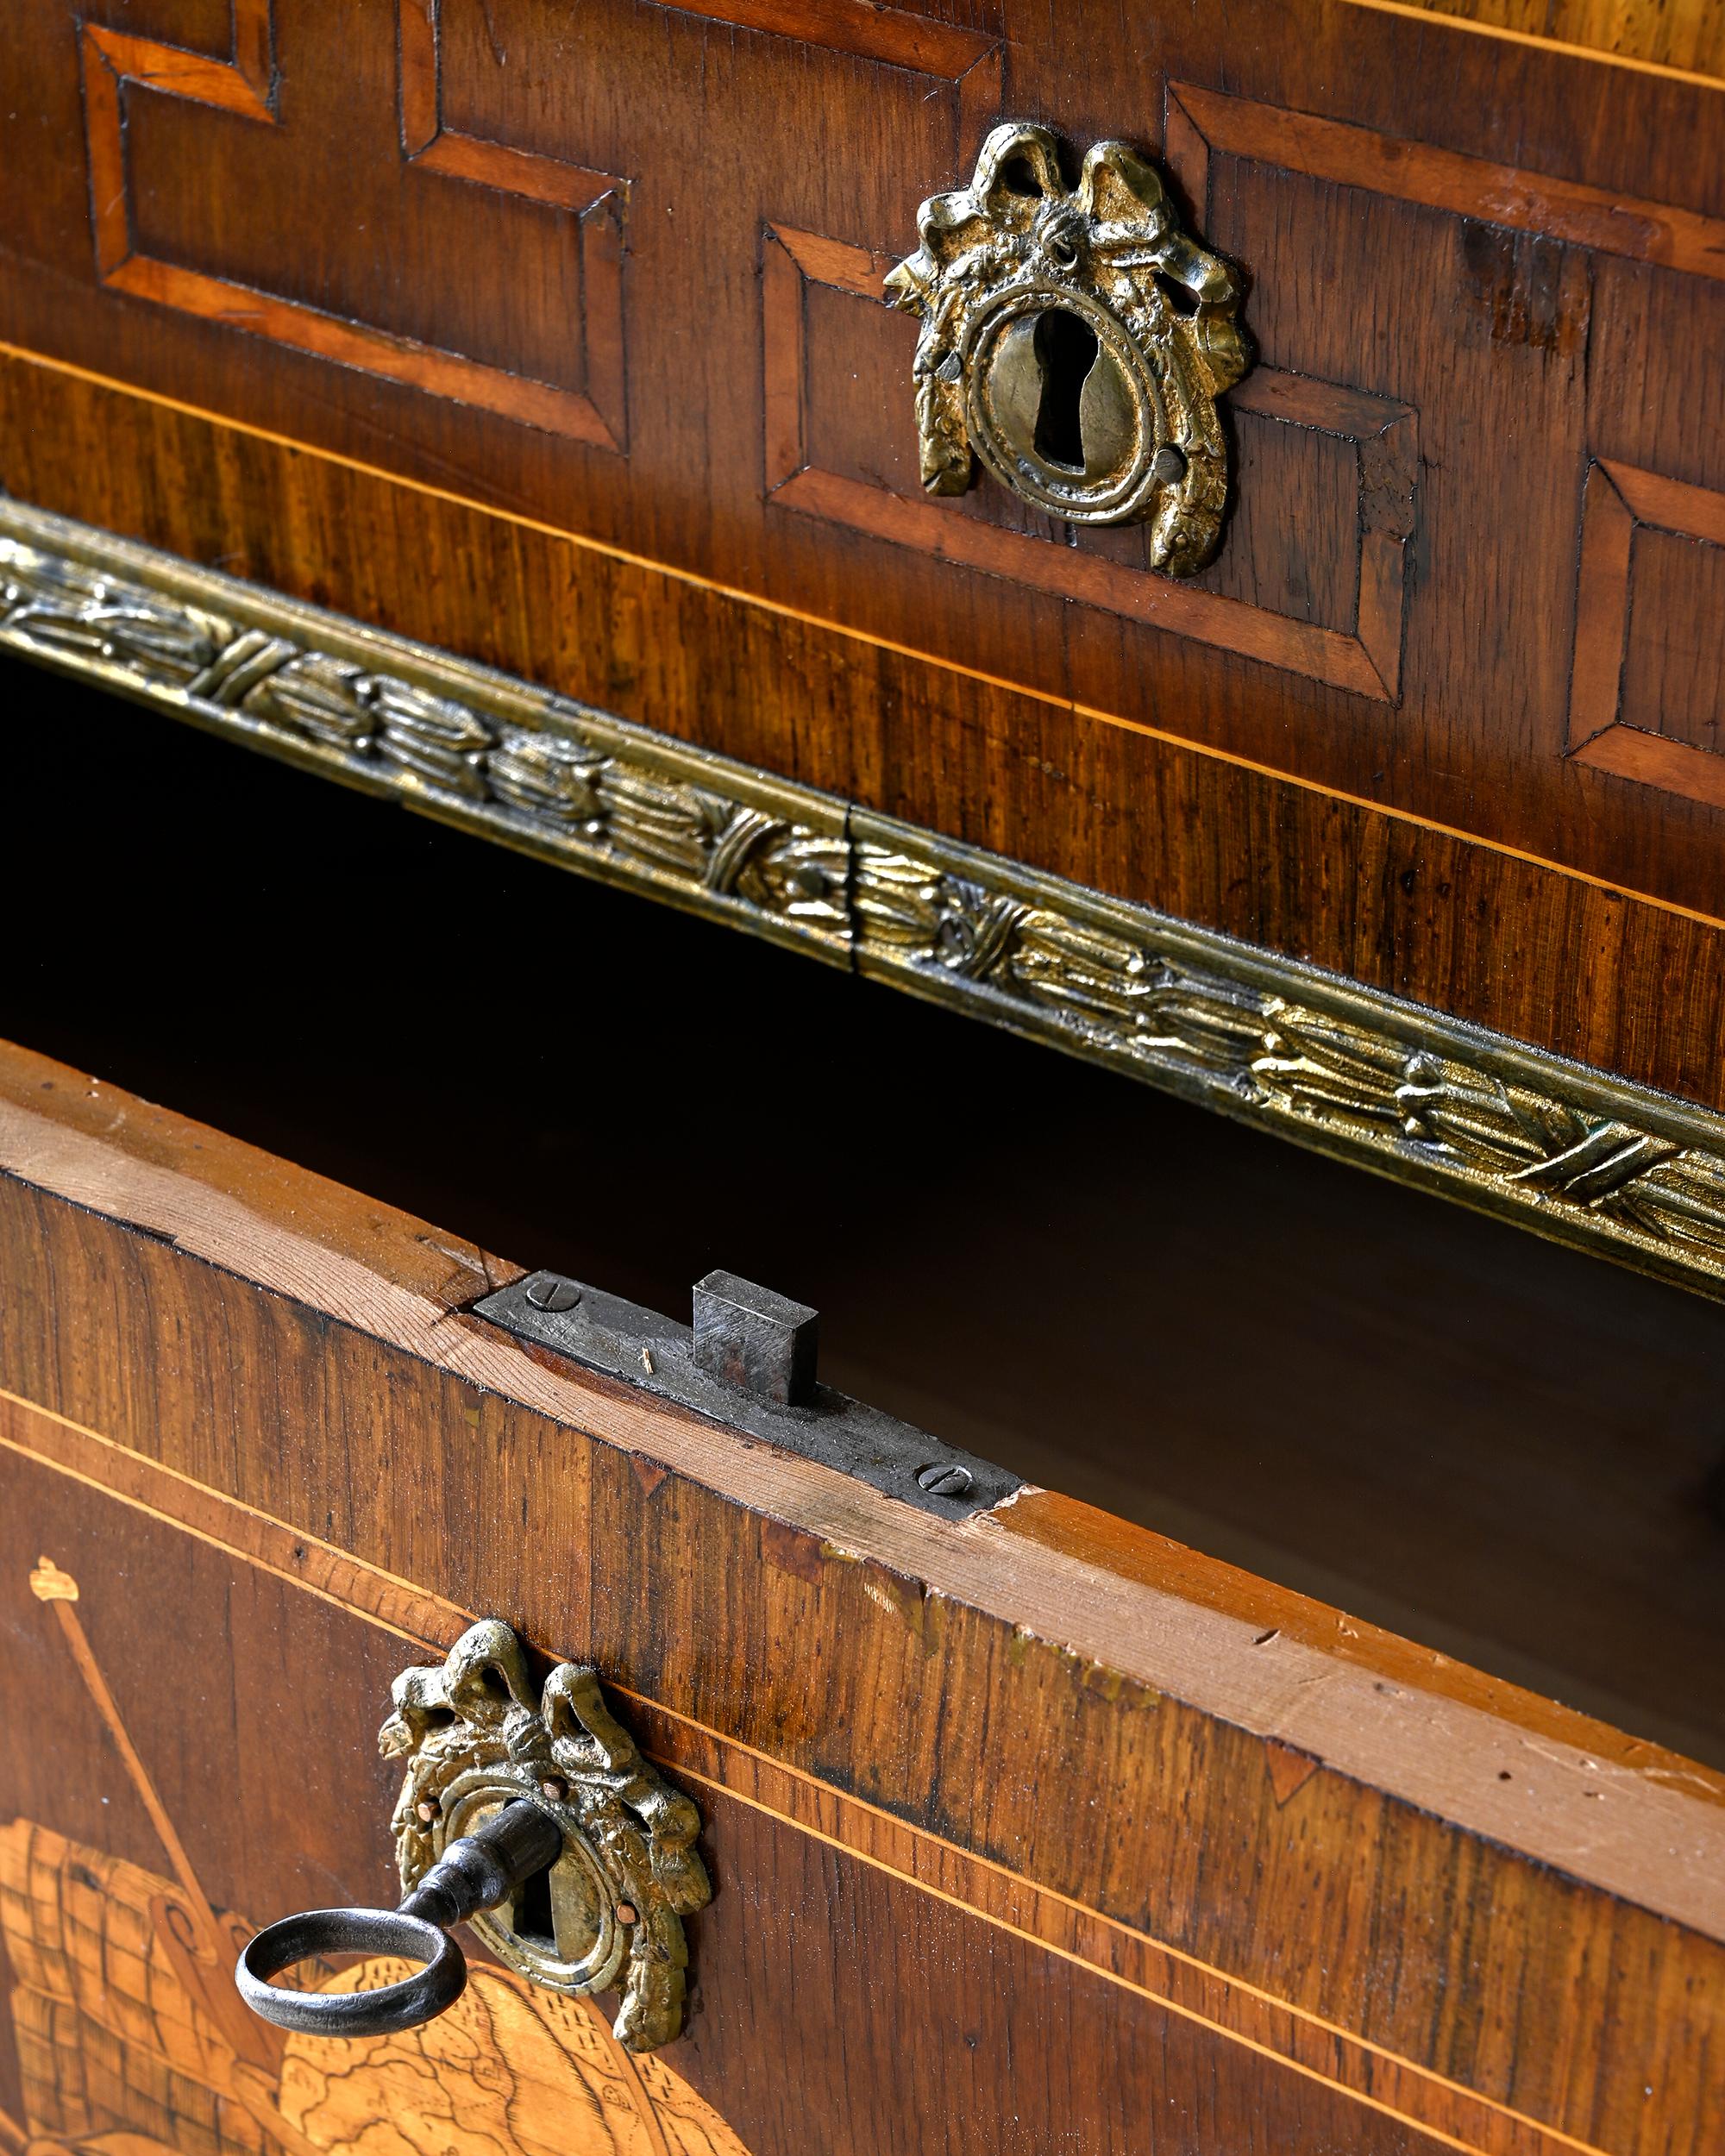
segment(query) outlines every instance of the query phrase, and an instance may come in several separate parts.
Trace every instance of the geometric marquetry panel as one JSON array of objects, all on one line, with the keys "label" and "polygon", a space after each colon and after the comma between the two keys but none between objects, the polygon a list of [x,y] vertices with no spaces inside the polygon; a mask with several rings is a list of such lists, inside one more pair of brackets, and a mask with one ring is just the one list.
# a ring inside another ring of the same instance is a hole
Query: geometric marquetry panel
[{"label": "geometric marquetry panel", "polygon": [[1586,479],[1567,752],[1573,760],[1717,807],[1725,807],[1725,495],[1614,461],[1595,461]]},{"label": "geometric marquetry panel", "polygon": [[[1287,511],[1286,523],[1300,523],[1321,604],[1314,610],[1284,575],[1273,604],[1220,586],[1227,561],[1200,580],[1174,580],[1101,545],[1132,546],[1133,534],[1081,535],[1087,545],[992,520],[993,489],[955,503],[930,500],[917,480],[913,457],[893,458],[879,430],[904,420],[911,404],[898,385],[908,376],[908,330],[885,306],[881,285],[894,258],[816,234],[769,225],[763,241],[762,313],[767,498],[770,503],[1064,599],[1118,614],[1386,703],[1398,700],[1402,636],[1405,544],[1412,530],[1418,447],[1415,415],[1406,404],[1340,385],[1259,366],[1227,398],[1237,423],[1266,434],[1253,510]],[[1284,543],[1266,547],[1265,578],[1275,577],[1292,551]],[[1293,504],[1317,504],[1316,528],[1306,529]]]},{"label": "geometric marquetry panel", "polygon": [[569,330],[580,354],[580,386],[548,381],[240,279],[150,251],[138,235],[129,109],[138,97],[182,99],[210,109],[212,123],[280,128],[273,0],[234,0],[231,52],[218,58],[91,22],[80,27],[86,135],[97,273],[107,287],[373,375],[606,448],[625,446],[622,293],[624,181],[572,163],[462,133],[443,124],[437,0],[396,0],[401,159],[423,172],[541,205],[566,223],[579,262],[580,319]]}]

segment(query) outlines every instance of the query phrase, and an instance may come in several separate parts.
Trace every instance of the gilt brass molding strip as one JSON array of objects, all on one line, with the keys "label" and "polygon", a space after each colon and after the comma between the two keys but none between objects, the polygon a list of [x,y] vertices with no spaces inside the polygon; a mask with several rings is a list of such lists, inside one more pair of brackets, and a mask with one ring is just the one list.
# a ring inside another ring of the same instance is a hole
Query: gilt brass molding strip
[{"label": "gilt brass molding strip", "polygon": [[1088,890],[584,706],[511,677],[0,496],[0,645],[310,768],[573,869],[699,912],[1118,1069],[1250,1124],[1716,1296],[1725,1295],[1725,1118],[1239,941]]}]

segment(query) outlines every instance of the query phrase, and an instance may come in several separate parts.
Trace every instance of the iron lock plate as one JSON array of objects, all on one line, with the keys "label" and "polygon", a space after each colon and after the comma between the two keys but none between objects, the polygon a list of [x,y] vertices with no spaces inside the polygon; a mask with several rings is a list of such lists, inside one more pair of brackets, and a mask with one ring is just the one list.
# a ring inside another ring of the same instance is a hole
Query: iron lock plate
[{"label": "iron lock plate", "polygon": [[[819,1461],[937,1517],[956,1522],[996,1506],[1026,1487],[1020,1477],[819,1382],[812,1374],[814,1313],[726,1275],[712,1275],[695,1289],[697,1324],[692,1326],[559,1274],[541,1271],[528,1275],[471,1305],[473,1313],[511,1333],[791,1454]],[[728,1382],[718,1370],[746,1374],[747,1383]],[[781,1372],[794,1375],[774,1386],[775,1345]]]}]

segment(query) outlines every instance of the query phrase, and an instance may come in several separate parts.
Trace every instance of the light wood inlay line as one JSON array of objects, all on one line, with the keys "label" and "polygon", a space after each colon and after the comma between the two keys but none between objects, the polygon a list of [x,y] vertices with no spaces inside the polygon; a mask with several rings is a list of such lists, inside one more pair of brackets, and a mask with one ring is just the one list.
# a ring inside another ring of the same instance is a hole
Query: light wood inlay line
[{"label": "light wood inlay line", "polygon": [[546,1420],[571,1449],[594,1448],[693,1480],[725,1502],[781,1522],[814,1545],[875,1563],[920,1596],[932,1590],[1241,1730],[1289,1746],[1458,1833],[1707,1939],[1725,1940],[1725,1777],[1550,1703],[1458,1670],[1446,1660],[1289,1597],[1289,1626],[1261,1638],[1259,1605],[1190,1592],[1166,1545],[1044,1492],[953,1526],[891,1501],[820,1461],[738,1444],[700,1415],[561,1365],[461,1313],[486,1265],[461,1268],[427,1227],[83,1075],[0,1043],[0,1170],[19,1184],[116,1225],[122,1247],[148,1236],[172,1247],[172,1263],[233,1277],[245,1294],[278,1295],[467,1386]]},{"label": "light wood inlay line", "polygon": [[858,58],[958,82],[972,66],[998,49],[999,41],[988,34],[950,25],[873,0],[682,0],[674,11],[702,22],[785,37],[797,43],[844,52]]},{"label": "light wood inlay line", "polygon": [[[1099,1975],[1154,2004],[1469,2156],[1604,2156],[1608,2153],[1071,1899],[1060,1895],[619,1684],[614,1687],[640,1719],[656,1761],[996,1927]],[[16,1395],[0,1388],[0,1446],[304,1590],[415,1646],[447,1650],[474,1614]],[[1471,2113],[1468,2140],[1426,2122],[1421,2108],[1434,2096],[1452,2116],[1458,2101]]]},{"label": "light wood inlay line", "polygon": [[1358,188],[1443,212],[1566,241],[1596,251],[1714,279],[1725,279],[1725,221],[1670,204],[1642,199],[1362,127],[1183,84],[1168,85],[1170,114],[1178,108],[1210,151],[1270,166],[1289,173]]},{"label": "light wood inlay line", "polygon": [[1720,78],[1693,69],[1599,48],[1542,33],[1515,29],[1507,26],[1435,11],[1418,0],[1343,0],[1343,4],[1378,14],[1397,16],[1435,31],[1452,31],[1490,38],[1500,44],[1527,47],[1612,69],[1647,75],[1711,91],[1725,88]]}]

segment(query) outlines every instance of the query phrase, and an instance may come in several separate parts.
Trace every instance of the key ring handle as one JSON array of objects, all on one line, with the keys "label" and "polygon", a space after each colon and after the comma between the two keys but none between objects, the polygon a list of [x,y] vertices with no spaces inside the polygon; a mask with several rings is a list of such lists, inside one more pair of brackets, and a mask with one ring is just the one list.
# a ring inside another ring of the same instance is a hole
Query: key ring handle
[{"label": "key ring handle", "polygon": [[[339,1908],[298,1913],[272,1924],[251,1940],[239,1958],[235,1982],[251,2009],[277,2027],[305,2034],[348,2038],[385,2034],[417,2026],[448,2009],[466,1988],[467,1965],[461,1950],[448,1932],[418,1916],[375,1908]],[[268,1979],[304,1959],[342,1953],[400,1956],[424,1965],[406,1977],[388,1985],[353,1992],[304,1992],[276,1987]]]}]

